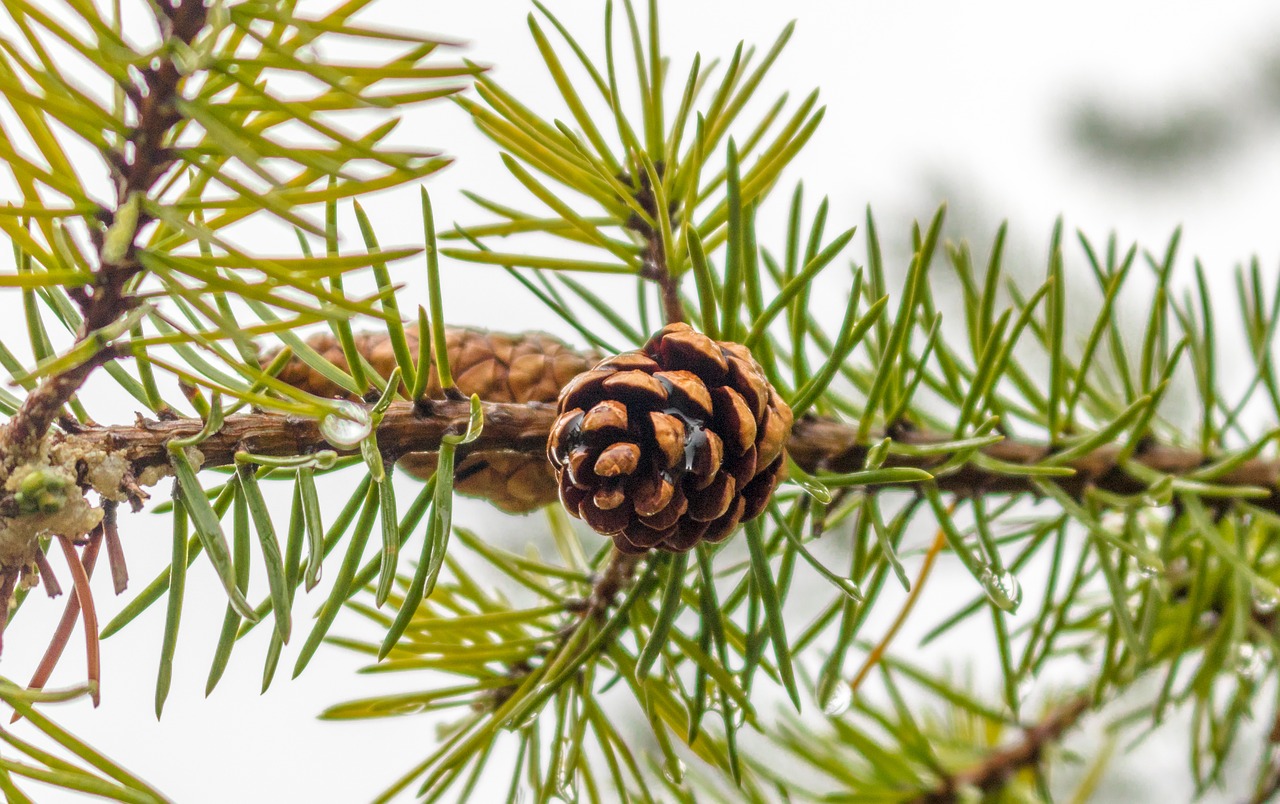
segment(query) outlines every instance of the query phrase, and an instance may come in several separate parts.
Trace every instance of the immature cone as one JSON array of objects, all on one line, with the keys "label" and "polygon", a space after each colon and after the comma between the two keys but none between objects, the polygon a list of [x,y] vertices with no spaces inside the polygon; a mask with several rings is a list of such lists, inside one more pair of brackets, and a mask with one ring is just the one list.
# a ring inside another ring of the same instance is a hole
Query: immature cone
[{"label": "immature cone", "polygon": [[560,496],[566,508],[602,534],[610,535],[619,551],[638,554],[654,547],[682,553],[701,541],[718,542],[728,537],[739,523],[762,513],[783,473],[784,445],[792,425],[792,412],[768,382],[745,346],[712,340],[685,324],[671,324],[652,337],[642,350],[607,358],[572,380],[559,395],[559,414],[549,438],[548,456],[558,475]]},{"label": "immature cone", "polygon": [[[456,386],[464,395],[477,394],[487,402],[554,402],[560,389],[571,379],[590,365],[590,358],[551,335],[538,332],[519,333],[515,335],[461,327],[447,327],[445,331],[446,348]],[[280,380],[318,396],[351,396],[345,391],[295,357],[279,374]],[[392,343],[385,333],[361,332],[354,335],[356,349],[382,377],[388,377],[397,365]],[[327,332],[308,338],[307,344],[327,360],[344,371],[350,370],[340,342]],[[442,390],[433,364],[425,392],[428,398],[441,398]],[[404,329],[410,354],[417,355],[419,334],[415,325]]]},{"label": "immature cone", "polygon": [[[588,369],[596,356],[581,353],[551,335],[537,332],[509,334],[459,327],[447,327],[446,346],[456,386],[463,395],[478,394],[485,402],[554,403],[561,388],[573,377]],[[550,465],[540,458],[508,452],[462,454],[455,469],[455,489],[464,494],[485,497],[505,511],[518,514],[532,511],[556,499],[556,478]],[[278,378],[317,396],[355,398],[295,357],[281,371]],[[356,349],[383,378],[389,376],[398,364],[390,340],[385,333],[367,332],[355,334]],[[308,338],[308,345],[345,372],[349,367],[339,341],[326,332]],[[412,453],[401,456],[396,464],[411,475],[426,480],[436,471],[436,453]],[[442,388],[432,365],[425,394],[429,398],[442,398]],[[413,326],[405,328],[410,354],[418,354],[418,330]]]}]

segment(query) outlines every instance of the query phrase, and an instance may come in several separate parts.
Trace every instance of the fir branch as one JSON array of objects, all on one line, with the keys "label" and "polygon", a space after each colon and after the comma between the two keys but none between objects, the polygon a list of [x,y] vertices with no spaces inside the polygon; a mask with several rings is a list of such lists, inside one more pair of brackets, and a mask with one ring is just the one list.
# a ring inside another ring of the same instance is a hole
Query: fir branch
[{"label": "fir branch", "polygon": [[[322,434],[320,420],[261,412],[226,416],[220,428],[199,443],[204,468],[233,466],[237,450],[260,456],[281,458],[308,455],[324,450],[334,450],[343,456],[360,454],[359,446],[335,449]],[[199,435],[205,423],[197,418],[176,418],[164,420],[141,419],[135,425],[87,426],[78,432],[55,436],[55,442],[82,455],[118,455],[126,458],[133,478],[149,477],[149,485],[163,476],[171,460],[166,445],[172,440]],[[421,400],[417,403],[397,402],[390,405],[377,429],[378,446],[388,461],[410,452],[437,452],[445,436],[465,433],[471,414],[469,401]],[[518,404],[486,403],[484,407],[485,426],[481,435],[470,446],[470,452],[512,451],[532,456],[544,453],[546,438],[554,418],[554,407],[541,403]],[[159,477],[147,470],[163,469]]]},{"label": "fir branch", "polygon": [[1081,694],[1054,708],[1037,723],[1026,729],[1021,741],[993,753],[980,763],[966,770],[946,777],[936,788],[921,795],[913,800],[914,804],[954,804],[961,801],[963,791],[976,789],[985,797],[996,794],[1020,771],[1039,766],[1047,749],[1063,737],[1093,705],[1092,695]]},{"label": "fir branch", "polygon": [[[1039,484],[1052,484],[1079,501],[1090,488],[1118,495],[1140,494],[1150,487],[1138,474],[1152,472],[1176,478],[1229,456],[1149,442],[1126,461],[1121,461],[1122,446],[1109,443],[1057,466],[1063,471],[1043,477],[1025,473],[1052,458],[1056,449],[1046,443],[1009,437],[975,450],[970,448],[936,449],[955,442],[951,435],[900,428],[891,433],[875,430],[859,440],[857,425],[811,415],[797,421],[787,447],[792,461],[807,474],[848,473],[863,469],[869,452],[889,435],[895,443],[927,454],[890,454],[881,468],[934,470],[946,467],[933,478],[940,490],[964,497],[1042,493]],[[200,446],[205,468],[233,465],[237,449],[272,457],[293,457],[331,448],[315,419],[261,412],[229,416]],[[128,460],[133,478],[169,464],[167,441],[197,435],[205,424],[198,418],[142,420],[132,425],[82,425],[77,432],[58,435],[57,441],[85,455],[119,454]],[[447,400],[392,403],[377,430],[378,447],[390,458],[438,450],[444,436],[464,433],[470,416],[469,403]],[[485,430],[469,447],[467,454],[502,452],[527,456],[530,460],[545,460],[546,441],[556,414],[548,403],[489,403],[484,404]],[[1214,485],[1239,494],[1213,498],[1215,506],[1239,501],[1280,514],[1280,460],[1250,457],[1214,479]],[[919,481],[910,477],[869,485],[868,490],[910,487]],[[972,453],[969,459],[952,466],[958,454]],[[357,454],[358,448],[338,449],[339,454]],[[554,502],[554,491],[543,503]]]},{"label": "fir branch", "polygon": [[[140,209],[141,199],[176,161],[173,153],[162,145],[166,135],[183,118],[177,110],[178,88],[182,75],[172,56],[166,54],[140,72],[142,85],[128,90],[137,111],[138,121],[125,138],[132,146],[132,158],[121,155],[111,161],[118,199],[115,211],[104,213],[108,227],[104,236],[96,236],[98,265],[90,292],[77,287],[68,292],[80,307],[84,316],[76,339],[76,347],[94,339],[99,330],[117,321],[138,302],[127,294],[128,283],[144,269],[134,256],[135,239],[148,216]],[[94,369],[122,355],[112,347],[101,342],[88,359],[76,366],[46,378],[27,397],[0,436],[6,458],[13,463],[30,455],[58,416],[59,412]],[[153,4],[163,41],[175,40],[188,48],[206,23],[208,9],[204,3],[175,3],[171,0],[159,0]]]}]

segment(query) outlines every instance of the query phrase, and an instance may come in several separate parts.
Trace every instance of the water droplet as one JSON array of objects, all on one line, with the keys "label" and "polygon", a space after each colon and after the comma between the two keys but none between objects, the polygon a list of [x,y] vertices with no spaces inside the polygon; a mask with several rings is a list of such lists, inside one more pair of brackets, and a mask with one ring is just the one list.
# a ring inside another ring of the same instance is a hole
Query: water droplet
[{"label": "water droplet", "polygon": [[837,581],[837,587],[847,596],[851,599],[858,602],[863,601],[863,595],[858,585],[850,579],[840,578]]},{"label": "water droplet", "polygon": [[1027,675],[1017,681],[1016,688],[1016,693],[1018,701],[1025,701],[1030,698],[1037,685],[1036,680],[1029,675]]},{"label": "water droplet", "polygon": [[1238,678],[1244,682],[1252,682],[1257,678],[1264,668],[1266,661],[1266,654],[1254,645],[1246,642],[1237,646],[1235,652],[1235,671]]},{"label": "water droplet", "polygon": [[801,488],[805,492],[822,504],[827,504],[831,502],[832,496],[828,488],[823,484],[811,478],[805,477],[790,477],[790,481]]},{"label": "water droplet", "polygon": [[672,783],[677,785],[683,783],[687,768],[686,764],[678,758],[674,758],[674,760],[666,763],[663,768],[663,776]]},{"label": "water droplet", "polygon": [[823,714],[828,717],[836,717],[848,710],[852,702],[852,694],[850,686],[839,679],[836,684],[831,688],[821,702]]},{"label": "water droplet", "polygon": [[1272,595],[1260,590],[1255,590],[1253,594],[1253,605],[1256,613],[1265,615],[1274,612],[1280,605],[1280,599]]},{"label": "water droplet", "polygon": [[1022,592],[1020,585],[1015,575],[1010,571],[1006,569],[997,572],[992,567],[988,566],[982,572],[979,579],[988,597],[996,606],[1005,611],[1011,613],[1016,611],[1021,602]]},{"label": "water droplet", "polygon": [[342,448],[351,448],[359,445],[371,432],[372,424],[368,411],[362,406],[350,401],[339,401],[334,410],[322,419],[319,428],[322,436],[332,445]]},{"label": "water droplet", "polygon": [[[503,726],[506,730],[513,731],[518,731],[528,726],[536,721],[541,710],[539,707],[532,707],[526,712],[510,720]],[[536,696],[541,693],[544,687],[540,686],[531,693],[531,696]]]}]

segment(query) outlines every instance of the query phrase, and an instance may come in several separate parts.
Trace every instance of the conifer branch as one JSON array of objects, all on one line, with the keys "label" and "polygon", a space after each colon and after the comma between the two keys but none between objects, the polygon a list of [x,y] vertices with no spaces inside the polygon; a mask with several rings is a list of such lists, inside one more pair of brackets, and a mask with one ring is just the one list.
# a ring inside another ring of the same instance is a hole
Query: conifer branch
[{"label": "conifer branch", "polygon": [[[752,701],[775,681],[802,707],[796,677],[822,645],[816,702],[841,728],[815,740],[811,721],[766,734],[855,797],[948,802],[1031,791],[1057,742],[1097,705],[1163,665],[1169,672],[1150,716],[1195,701],[1191,761],[1198,791],[1220,782],[1237,723],[1273,675],[1280,470],[1271,432],[1252,436],[1245,412],[1263,391],[1280,417],[1272,347],[1280,305],[1257,266],[1237,278],[1254,377],[1238,403],[1227,396],[1204,271],[1184,301],[1170,281],[1178,238],[1150,265],[1158,285],[1140,350],[1113,313],[1137,253],[1083,246],[1105,300],[1082,350],[1072,349],[1061,223],[1054,232],[1045,282],[1027,298],[1002,272],[1003,228],[984,274],[965,246],[945,243],[942,212],[915,231],[901,294],[891,291],[871,210],[866,213],[866,265],[855,265],[843,324],[830,331],[811,309],[810,288],[852,241],[853,228],[830,236],[825,199],[809,221],[797,186],[783,248],[756,247],[755,214],[824,117],[815,92],[790,109],[785,95],[748,130],[742,117],[791,34],[789,25],[766,53],[741,44],[726,62],[694,59],[682,86],[659,42],[656,0],[650,0],[647,39],[631,1],[606,6],[602,65],[540,4],[528,24],[569,114],[535,110],[473,65],[420,65],[441,42],[353,22],[362,1],[304,20],[289,2],[237,3],[150,0],[161,44],[135,54],[120,31],[93,24],[94,5],[67,0],[68,12],[104,34],[83,52],[123,93],[110,107],[86,97],[47,60],[26,65],[2,93],[36,141],[47,116],[102,153],[116,199],[92,200],[66,159],[7,157],[23,196],[0,225],[15,243],[18,271],[0,282],[23,290],[34,369],[0,346],[0,361],[26,398],[0,390],[0,406],[16,414],[0,432],[0,534],[22,550],[0,550],[0,637],[19,585],[58,588],[40,538],[55,536],[72,570],[67,609],[31,685],[42,688],[79,620],[86,626],[89,692],[96,695],[98,628],[87,581],[103,546],[118,594],[127,580],[114,508],[173,474],[173,563],[103,628],[106,638],[167,596],[156,713],[169,688],[188,567],[202,551],[229,596],[207,690],[222,676],[235,643],[259,622],[275,621],[262,682],[269,685],[291,632],[295,591],[312,591],[338,546],[345,554],[293,671],[299,673],[326,640],[378,657],[378,672],[435,670],[464,682],[334,706],[328,718],[379,717],[468,706],[471,710],[385,798],[421,778],[420,796],[469,798],[477,779],[495,772],[497,740],[520,740],[511,786],[544,799],[570,789],[652,792],[639,743],[615,730],[600,693],[629,686],[664,754],[663,778],[689,796],[676,741],[751,800],[765,800],[777,763],[738,744],[739,728],[765,729]],[[547,512],[558,556],[510,552],[454,521],[454,493],[477,494],[513,513],[559,503],[547,445],[560,389],[599,359],[548,337],[445,329],[437,261],[439,255],[506,269],[587,342],[612,353],[652,332],[650,281],[666,324],[688,320],[713,338],[742,344],[798,418],[786,445],[797,485],[775,495],[746,531],[746,562],[706,549],[674,556],[594,549],[556,508]],[[457,100],[500,149],[508,170],[539,203],[529,211],[471,194],[496,220],[442,234],[473,249],[438,249],[430,203],[423,197],[430,308],[410,327],[388,267],[417,250],[382,248],[357,204],[364,254],[339,250],[338,201],[427,176],[448,162],[435,152],[386,146],[394,122],[351,135],[327,122],[331,112],[399,107],[452,94],[474,75],[476,95]],[[946,548],[982,588],[925,636],[924,643],[989,608],[1004,681],[1003,701],[993,705],[887,651]],[[1050,660],[1087,652],[1102,665],[1092,689],[1024,721],[1024,690]],[[273,257],[240,248],[220,231],[259,211],[297,227],[303,257]],[[905,608],[850,683],[846,659],[893,574],[909,589]],[[136,423],[98,425],[83,407],[87,378],[101,366],[141,405]],[[330,63],[311,44],[324,34],[411,45],[383,65]],[[912,585],[897,554],[926,499],[940,529]],[[940,329],[946,299],[929,264],[943,251],[957,272],[966,339]],[[366,473],[336,517],[324,509],[314,475],[363,462]],[[1160,411],[1189,367],[1202,408],[1198,432],[1177,429]],[[1043,600],[1031,621],[1009,621],[1023,603],[1017,575],[1052,550]],[[585,272],[640,280],[637,316],[571,276]],[[791,627],[789,599],[820,596],[797,571],[817,573],[836,595],[801,632]],[[364,614],[382,631],[374,644],[327,636],[344,605]],[[287,527],[275,523],[256,478],[284,478],[295,496]],[[1258,769],[1256,802],[1280,792],[1280,724]],[[459,549],[534,593],[534,605],[471,575]],[[830,525],[850,549],[850,563],[834,568],[806,549]],[[852,690],[879,667],[893,709],[827,694]],[[899,693],[899,679],[948,705],[944,727]],[[394,464],[428,483],[400,506],[387,473]],[[41,303],[65,326],[74,346],[57,354],[41,323]],[[0,698],[43,729],[29,703],[57,698],[34,690],[19,699],[4,681]],[[636,64],[639,116],[623,102],[626,38]],[[378,294],[348,297],[344,278],[370,268]],[[263,565],[270,593],[254,608],[248,599],[250,565]],[[316,94],[276,93],[279,70],[319,85]],[[191,407],[167,403],[152,373],[176,379]],[[325,144],[306,148],[276,128],[297,123]],[[1020,360],[1028,340],[1043,346],[1047,372]],[[539,237],[531,247],[489,248],[493,238]],[[234,466],[231,480],[207,484],[199,470]],[[410,546],[422,550],[412,577],[398,574]],[[539,250],[558,238],[589,259]],[[89,249],[69,237],[63,219],[88,230]],[[1223,706],[1218,678],[1234,674],[1234,695]],[[293,332],[329,324],[324,343]],[[354,317],[386,328],[356,336]],[[1050,498],[1024,521],[1020,502]],[[259,351],[261,336],[278,337],[280,352]],[[303,213],[323,203],[323,228]],[[45,186],[71,205],[49,208]],[[146,787],[111,769],[129,789]]]},{"label": "conifer branch", "polygon": [[[143,269],[133,254],[136,236],[148,218],[140,208],[141,199],[176,161],[172,152],[163,145],[164,138],[182,118],[175,103],[182,74],[171,56],[166,54],[139,72],[141,85],[127,91],[137,111],[138,121],[126,137],[132,154],[113,154],[112,167],[117,192],[116,210],[102,213],[108,226],[104,236],[95,231],[98,265],[90,291],[77,288],[68,293],[81,309],[83,320],[76,337],[76,346],[99,336],[99,330],[115,322],[138,302],[128,299],[127,286]],[[46,378],[26,398],[0,436],[6,458],[12,461],[25,459],[45,435],[59,413],[95,368],[123,355],[111,345],[102,341],[90,357],[73,367]],[[208,8],[204,3],[158,0],[153,4],[163,41],[175,40],[189,47],[206,23]]]},{"label": "conifer branch", "polygon": [[1041,720],[1024,731],[1023,739],[1012,745],[998,750],[973,767],[945,778],[936,788],[914,799],[914,804],[954,804],[962,800],[961,793],[966,790],[977,789],[985,798],[999,792],[1017,772],[1039,765],[1047,748],[1061,739],[1091,707],[1093,700],[1090,695],[1082,694],[1054,708]]},{"label": "conifer branch", "polygon": [[[1177,477],[1228,457],[1150,442],[1124,462],[1119,445],[1107,444],[1060,465],[1073,473],[1042,477],[1078,500],[1091,488],[1121,496],[1144,492],[1149,485],[1134,473],[1139,469]],[[221,429],[200,443],[205,468],[231,466],[237,449],[272,457],[293,457],[331,448],[315,419],[261,412],[226,417]],[[1046,443],[1010,437],[979,449],[974,457],[935,476],[939,489],[960,496],[1039,494],[1034,477],[1020,471],[1037,466],[1055,453]],[[198,434],[205,424],[195,417],[164,420],[140,419],[135,425],[85,425],[76,432],[57,435],[58,441],[85,455],[117,454],[126,458],[135,479],[169,463],[168,441]],[[468,403],[448,400],[422,400],[417,403],[397,402],[390,405],[377,431],[379,447],[390,459],[417,452],[437,452],[444,436],[465,432],[470,413]],[[857,426],[813,415],[797,421],[787,447],[792,460],[807,473],[856,471],[863,468],[869,450],[887,435],[875,429],[859,440]],[[467,454],[502,452],[527,456],[530,460],[545,460],[546,440],[555,417],[554,406],[544,403],[484,403],[485,429],[468,448]],[[1218,505],[1237,500],[1280,514],[1280,461],[1251,457],[1213,479],[1215,486],[1239,489],[1239,496],[1215,498]],[[892,455],[882,464],[886,468],[915,468],[929,471],[952,462],[956,452],[946,451],[922,456]],[[896,444],[917,448],[948,444],[951,436],[919,430],[900,429],[890,434]],[[888,481],[868,489],[908,488],[913,481]],[[339,454],[356,454],[358,449],[338,449]],[[553,490],[544,503],[554,502]]]}]

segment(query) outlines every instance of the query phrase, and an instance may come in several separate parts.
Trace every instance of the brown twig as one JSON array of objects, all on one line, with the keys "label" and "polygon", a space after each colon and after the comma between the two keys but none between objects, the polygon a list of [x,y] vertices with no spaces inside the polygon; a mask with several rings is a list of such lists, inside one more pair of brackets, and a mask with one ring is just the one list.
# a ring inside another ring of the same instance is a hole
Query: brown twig
[{"label": "brown twig", "polygon": [[604,572],[599,575],[594,584],[591,598],[588,602],[584,614],[584,619],[591,616],[602,616],[616,601],[618,594],[626,589],[634,578],[635,570],[643,558],[643,555],[622,553],[614,550]]},{"label": "brown twig", "polygon": [[953,804],[960,801],[960,791],[975,789],[983,794],[984,798],[1002,789],[1019,771],[1037,766],[1042,760],[1046,749],[1060,740],[1093,705],[1092,696],[1082,694],[1053,709],[1039,722],[1024,730],[1022,739],[1013,745],[997,750],[976,766],[947,777],[933,790],[925,792],[913,800],[914,804]]},{"label": "brown twig", "polygon": [[[318,420],[264,413],[227,416],[220,430],[199,443],[204,467],[233,466],[235,453],[240,450],[268,456],[297,456],[332,448],[341,454],[355,454],[359,451],[333,448],[321,434]],[[125,458],[134,478],[146,477],[147,470],[169,466],[167,443],[173,439],[193,436],[204,427],[200,418],[164,420],[139,420],[136,424],[88,427],[78,434],[59,434],[56,442],[76,452],[114,454]],[[417,403],[394,402],[384,415],[377,432],[379,447],[390,460],[411,452],[437,452],[444,436],[465,433],[470,417],[470,402],[424,400]],[[546,440],[555,416],[553,406],[538,403],[518,404],[484,403],[483,408],[485,426],[478,439],[470,444],[471,452],[513,452],[545,458]]]},{"label": "brown twig", "polygon": [[[641,275],[659,286],[665,324],[676,323],[685,321],[683,305],[679,295],[679,282],[672,274],[666,259],[666,253],[660,228],[656,223],[652,224],[633,213],[625,222],[624,227],[639,234],[645,244]],[[635,200],[654,222],[665,215],[671,223],[671,229],[676,230],[680,227],[676,216],[680,209],[677,203],[670,203],[666,209],[659,209],[655,192],[648,172],[640,169],[637,173],[638,181],[625,171],[616,178],[633,188]],[[665,171],[665,164],[660,160],[655,163],[657,177],[661,179]]]},{"label": "brown twig", "polygon": [[666,324],[682,322],[685,320],[682,301],[679,295],[679,282],[672,275],[666,263],[665,252],[659,237],[649,238],[644,257],[642,276],[656,283],[659,287],[664,319]]},{"label": "brown twig", "polygon": [[[232,466],[237,449],[277,457],[303,455],[331,447],[320,434],[317,421],[262,412],[228,417],[222,429],[200,444],[205,467]],[[199,433],[204,422],[194,419],[142,420],[133,425],[87,426],[79,433],[57,435],[58,443],[85,454],[114,454],[128,459],[129,479],[146,477],[148,469],[168,467],[167,441]],[[426,401],[415,404],[393,402],[378,429],[378,446],[390,457],[438,450],[444,435],[465,432],[470,412],[466,402]],[[807,417],[797,422],[787,446],[793,461],[807,472],[861,470],[868,449],[885,437],[883,432],[872,432],[860,443],[856,427],[833,420]],[[470,445],[472,454],[501,453],[526,455],[530,460],[545,460],[546,441],[555,416],[553,406],[541,403],[484,403],[485,428],[477,441]],[[1118,462],[1119,446],[1106,445],[1062,465],[1074,474],[1041,478],[1079,500],[1089,488],[1125,495],[1139,494],[1149,485]],[[940,490],[962,496],[1040,493],[1028,475],[998,472],[968,460],[935,476]],[[1269,490],[1267,497],[1248,497],[1249,504],[1280,514],[1280,461],[1254,457],[1213,479],[1216,486]],[[1192,450],[1150,444],[1129,459],[1138,468],[1180,477],[1217,458]],[[978,454],[1015,467],[1036,466],[1054,451],[1046,444],[1010,438],[981,449]],[[934,469],[950,460],[950,453],[925,456],[892,456],[884,466]],[[896,432],[898,442],[920,447],[947,442],[950,436],[919,431]],[[870,487],[867,491],[900,488],[911,484],[887,484]],[[544,503],[556,500],[553,488]]]}]

